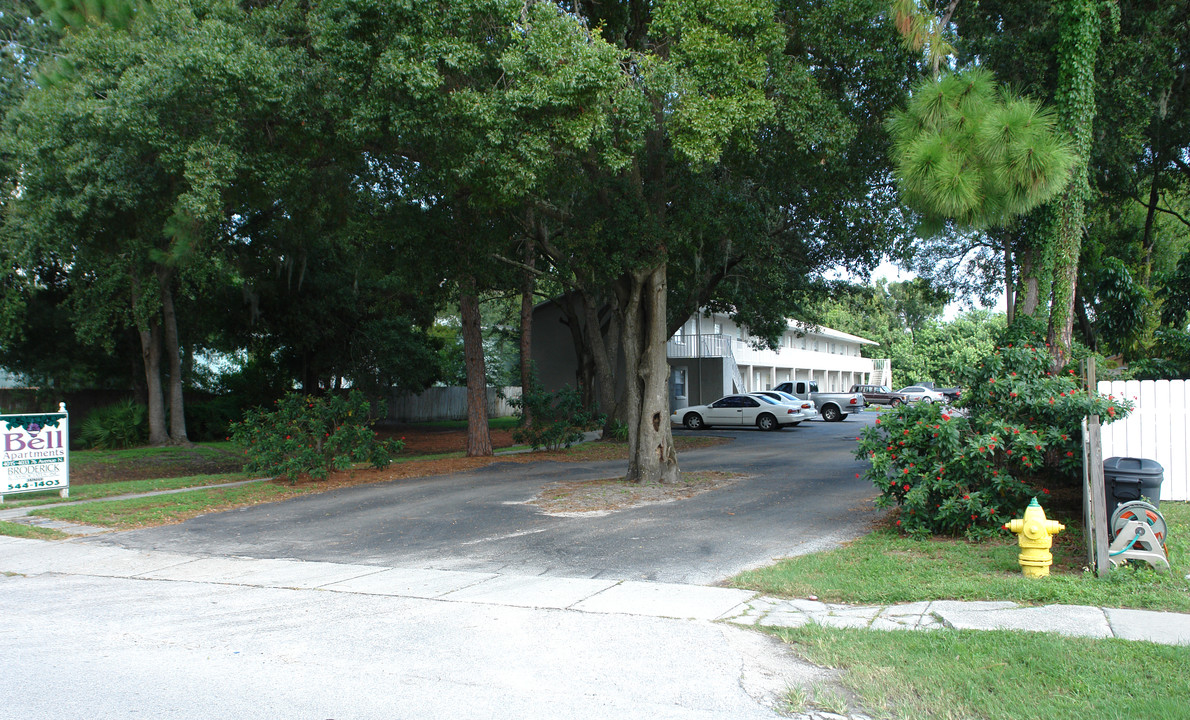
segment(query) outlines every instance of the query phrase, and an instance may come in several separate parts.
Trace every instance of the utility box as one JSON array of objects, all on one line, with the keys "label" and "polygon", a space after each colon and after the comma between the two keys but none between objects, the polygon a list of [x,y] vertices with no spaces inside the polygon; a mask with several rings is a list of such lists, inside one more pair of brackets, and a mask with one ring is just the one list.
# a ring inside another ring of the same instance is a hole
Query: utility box
[{"label": "utility box", "polygon": [[1163,467],[1154,460],[1141,458],[1111,457],[1104,461],[1104,482],[1108,514],[1114,513],[1117,506],[1123,503],[1142,499],[1142,496],[1155,507],[1159,507],[1160,489],[1163,479]]}]

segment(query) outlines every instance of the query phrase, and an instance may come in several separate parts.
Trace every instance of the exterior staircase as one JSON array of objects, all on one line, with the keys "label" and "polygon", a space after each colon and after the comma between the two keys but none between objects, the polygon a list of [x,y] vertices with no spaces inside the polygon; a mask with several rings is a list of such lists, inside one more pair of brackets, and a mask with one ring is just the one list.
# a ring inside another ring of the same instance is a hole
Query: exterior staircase
[{"label": "exterior staircase", "polygon": [[873,385],[886,385],[892,387],[891,359],[873,359],[873,370],[868,384]]},{"label": "exterior staircase", "polygon": [[709,334],[698,337],[696,343],[693,335],[685,338],[671,338],[667,344],[667,357],[672,358],[724,358],[725,372],[729,373],[733,386],[732,393],[742,393],[746,391],[745,384],[732,350],[733,338],[729,336],[720,334]]},{"label": "exterior staircase", "polygon": [[729,347],[725,359],[725,364],[730,372],[733,385],[733,393],[739,393],[746,392],[742,375],[739,370],[738,365]]}]

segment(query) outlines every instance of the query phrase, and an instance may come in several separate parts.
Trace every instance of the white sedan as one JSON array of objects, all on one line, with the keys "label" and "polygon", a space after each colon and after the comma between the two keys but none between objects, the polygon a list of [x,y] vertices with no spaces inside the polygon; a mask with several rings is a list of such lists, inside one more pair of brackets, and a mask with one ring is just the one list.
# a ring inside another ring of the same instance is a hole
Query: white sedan
[{"label": "white sedan", "polygon": [[819,418],[819,414],[816,404],[813,400],[803,400],[783,391],[768,390],[751,393],[753,395],[763,395],[775,400],[780,403],[791,405],[797,408],[809,419]]},{"label": "white sedan", "polygon": [[935,390],[921,386],[910,386],[897,391],[897,393],[906,395],[909,402],[921,402],[930,403],[935,402],[946,403],[946,396]]},{"label": "white sedan", "polygon": [[730,395],[708,405],[697,405],[675,410],[671,416],[671,423],[695,430],[716,426],[734,427],[755,426],[762,430],[775,430],[785,426],[793,426],[805,419],[805,414],[793,406],[779,403],[774,399],[763,396],[741,395]]}]

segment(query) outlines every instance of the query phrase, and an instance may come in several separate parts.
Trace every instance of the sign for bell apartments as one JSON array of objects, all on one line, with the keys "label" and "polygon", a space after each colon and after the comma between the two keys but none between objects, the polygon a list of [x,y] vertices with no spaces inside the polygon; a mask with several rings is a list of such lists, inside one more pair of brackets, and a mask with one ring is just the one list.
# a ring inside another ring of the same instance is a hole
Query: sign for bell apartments
[{"label": "sign for bell apartments", "polygon": [[0,435],[2,454],[0,458],[0,498],[9,494],[44,491],[59,491],[62,497],[69,496],[69,440],[68,415],[63,402],[58,413],[13,415],[0,415]]}]

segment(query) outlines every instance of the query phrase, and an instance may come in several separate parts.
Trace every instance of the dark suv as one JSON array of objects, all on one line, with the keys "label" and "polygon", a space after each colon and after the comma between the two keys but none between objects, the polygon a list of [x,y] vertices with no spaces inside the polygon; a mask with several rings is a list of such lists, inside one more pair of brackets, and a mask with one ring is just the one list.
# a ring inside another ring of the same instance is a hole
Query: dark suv
[{"label": "dark suv", "polygon": [[908,399],[906,395],[892,391],[888,386],[862,385],[853,385],[849,392],[862,394],[868,403],[886,405],[896,407],[906,403]]}]

